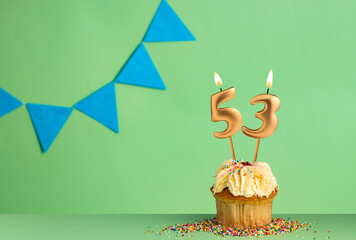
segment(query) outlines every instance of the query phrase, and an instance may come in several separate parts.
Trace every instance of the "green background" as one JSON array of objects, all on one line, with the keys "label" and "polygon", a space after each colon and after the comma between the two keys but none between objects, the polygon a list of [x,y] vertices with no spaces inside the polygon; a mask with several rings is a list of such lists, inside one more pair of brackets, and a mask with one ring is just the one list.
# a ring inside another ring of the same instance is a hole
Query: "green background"
[{"label": "green background", "polygon": [[[259,160],[268,162],[272,168],[281,189],[274,203],[274,213],[356,213],[355,173],[355,109],[356,5],[355,1],[302,1],[177,0],[168,1],[198,40],[193,42],[149,43],[145,44],[167,87],[166,91],[116,84],[120,133],[116,134],[85,115],[75,110],[47,153],[43,155],[27,111],[24,106],[0,118],[0,213],[215,213],[215,202],[208,188],[214,183],[213,175],[222,162],[231,157],[228,140],[215,139],[212,132],[224,130],[225,123],[212,123],[210,116],[210,96],[218,91],[212,79],[216,70],[222,78],[225,88],[235,86],[238,95],[225,105],[238,108],[243,117],[243,125],[257,129],[261,122],[253,116],[263,106],[250,106],[250,98],[266,91],[265,82],[270,67],[274,70],[274,84],[271,92],[281,98],[278,129],[271,137],[261,140]],[[0,0],[0,86],[25,102],[70,106],[112,80],[142,39],[160,1],[156,0],[104,1],[9,1]],[[237,156],[252,162],[256,141],[239,132],[233,138]]]}]

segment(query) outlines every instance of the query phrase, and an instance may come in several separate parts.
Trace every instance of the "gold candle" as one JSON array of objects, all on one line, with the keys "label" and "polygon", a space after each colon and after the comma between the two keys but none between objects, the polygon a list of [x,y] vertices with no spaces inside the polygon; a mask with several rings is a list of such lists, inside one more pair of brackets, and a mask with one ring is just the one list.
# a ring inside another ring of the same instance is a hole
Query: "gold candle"
[{"label": "gold candle", "polygon": [[256,162],[259,147],[260,139],[267,137],[273,134],[277,127],[278,123],[278,119],[275,112],[279,109],[280,105],[280,99],[276,96],[269,93],[269,88],[272,88],[273,73],[271,69],[268,75],[266,84],[267,90],[267,94],[261,94],[254,97],[250,100],[250,104],[254,105],[258,103],[262,103],[265,105],[263,109],[255,114],[256,118],[262,120],[262,126],[258,129],[250,129],[244,126],[242,128],[242,132],[246,135],[253,138],[257,138],[256,150],[255,151],[254,162]]},{"label": "gold candle", "polygon": [[[220,108],[219,105],[230,100],[234,98],[236,94],[234,89],[236,88],[232,87],[223,91],[220,87],[220,92],[217,93],[211,96],[211,118],[213,122],[224,121],[227,123],[227,127],[224,131],[220,132],[214,132],[214,136],[218,138],[229,138],[230,142],[230,145],[232,153],[232,158],[236,161],[233,145],[231,136],[238,132],[241,127],[242,123],[242,117],[240,113],[237,109],[229,107],[225,108]],[[220,76],[216,73],[214,73],[214,77],[215,81],[217,87],[222,86],[222,82]]]}]

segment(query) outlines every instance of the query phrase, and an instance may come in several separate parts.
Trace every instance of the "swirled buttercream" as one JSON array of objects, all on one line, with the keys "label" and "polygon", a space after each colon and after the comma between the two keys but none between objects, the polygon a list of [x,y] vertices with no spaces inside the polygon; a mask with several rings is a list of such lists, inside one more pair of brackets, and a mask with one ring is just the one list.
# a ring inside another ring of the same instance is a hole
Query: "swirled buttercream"
[{"label": "swirled buttercream", "polygon": [[276,182],[276,179],[273,175],[271,169],[267,163],[263,162],[256,162],[253,164],[247,163],[249,162],[238,161],[230,159],[224,162],[218,170],[215,176],[216,177],[214,186],[213,188],[214,194],[222,191],[223,189],[228,188],[231,193],[235,196],[239,196],[250,197],[254,195],[261,197],[265,196],[268,197],[278,186]]}]

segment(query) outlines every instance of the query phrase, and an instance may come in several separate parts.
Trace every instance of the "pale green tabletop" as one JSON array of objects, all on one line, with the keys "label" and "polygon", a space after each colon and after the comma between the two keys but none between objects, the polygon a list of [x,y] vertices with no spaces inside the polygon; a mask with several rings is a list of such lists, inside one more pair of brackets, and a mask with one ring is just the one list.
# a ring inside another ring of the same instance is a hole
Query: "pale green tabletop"
[{"label": "pale green tabletop", "polygon": [[[164,225],[180,224],[212,217],[214,215],[113,215],[12,215],[6,215],[4,214],[0,216],[0,239],[8,240],[17,239],[33,239],[40,240],[44,239],[48,240],[53,239],[84,239],[89,240],[96,239],[100,240],[113,239],[155,239],[157,240],[170,239],[192,240],[197,239],[215,239],[223,240],[222,236],[216,236],[206,233],[197,233],[192,236],[177,237],[172,232],[163,235],[155,234]],[[343,240],[356,239],[356,215],[274,215],[274,217],[290,218],[291,220],[306,221],[316,227],[309,231],[303,230],[286,234],[281,234],[279,237],[275,236],[269,236],[259,237],[259,239],[338,239]],[[226,237],[223,239],[257,239],[257,237]],[[150,234],[145,232],[149,229],[156,232]]]}]

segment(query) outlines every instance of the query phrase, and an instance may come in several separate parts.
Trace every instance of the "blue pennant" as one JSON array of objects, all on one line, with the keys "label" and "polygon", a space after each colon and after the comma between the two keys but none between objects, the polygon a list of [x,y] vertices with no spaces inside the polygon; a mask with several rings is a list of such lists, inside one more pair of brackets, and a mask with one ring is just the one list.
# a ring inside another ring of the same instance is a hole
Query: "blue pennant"
[{"label": "blue pennant", "polygon": [[166,1],[162,0],[150,25],[144,38],[143,42],[154,42],[175,41],[194,41],[195,38],[178,16]]},{"label": "blue pennant", "polygon": [[28,103],[26,105],[38,138],[40,142],[43,152],[47,152],[47,151],[57,136],[71,114],[73,110],[73,108],[57,106]]},{"label": "blue pennant", "polygon": [[23,105],[23,103],[13,96],[6,91],[4,89],[0,88],[0,117],[1,117],[10,112],[14,110]]},{"label": "blue pennant", "polygon": [[143,43],[141,43],[117,76],[115,82],[128,84],[146,87],[153,88],[162,89],[166,89],[166,88],[162,80]]},{"label": "blue pennant", "polygon": [[119,132],[118,119],[117,114],[116,101],[115,86],[114,82],[111,82],[74,105],[74,109],[75,108],[92,118],[99,122],[110,129],[117,133]]}]

